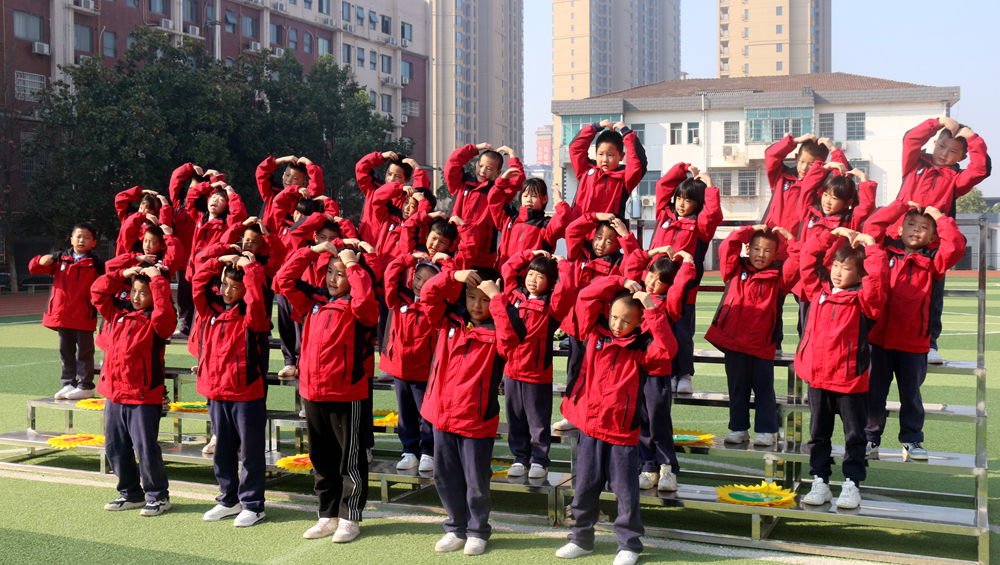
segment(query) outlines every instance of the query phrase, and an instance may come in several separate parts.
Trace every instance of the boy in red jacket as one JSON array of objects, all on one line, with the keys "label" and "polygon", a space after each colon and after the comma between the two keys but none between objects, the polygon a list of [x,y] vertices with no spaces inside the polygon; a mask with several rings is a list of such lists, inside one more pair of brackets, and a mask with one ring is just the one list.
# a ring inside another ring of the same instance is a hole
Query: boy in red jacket
[{"label": "boy in red jacket", "polygon": [[[548,200],[548,189],[542,179],[533,178],[525,181],[520,196],[521,202],[520,208],[516,208],[510,203],[500,206],[492,205],[494,219],[500,232],[499,263],[501,267],[511,258],[524,251],[544,250],[550,252],[554,252],[557,241],[562,238],[571,219],[572,211],[569,205],[564,202],[560,191],[553,189],[554,216],[546,215],[545,210]],[[506,173],[497,180],[497,186],[505,189],[509,182],[505,177]],[[496,192],[490,194],[492,199],[503,198],[502,193]]]},{"label": "boy in red jacket", "polygon": [[[306,188],[309,195],[313,197],[322,196],[325,192],[322,169],[315,165],[309,158],[290,155],[276,159],[272,156],[268,156],[265,160],[258,165],[255,175],[258,189],[264,205],[259,216],[266,219],[269,215],[271,203],[275,196],[284,189],[293,186]],[[282,184],[281,188],[274,186],[272,177],[278,166],[287,165],[283,171],[281,180]],[[271,231],[278,231],[275,227]]]},{"label": "boy in red jacket", "polygon": [[[859,234],[842,226],[830,231],[819,231],[803,244],[800,266],[803,299],[810,303],[808,322],[794,361],[795,372],[809,384],[808,401],[810,412],[810,472],[814,477],[811,490],[803,499],[805,504],[820,505],[833,499],[830,490],[832,436],[836,414],[840,413],[845,435],[845,455],[842,466],[845,478],[837,504],[839,508],[856,509],[861,501],[858,485],[866,478],[864,429],[867,419],[870,355],[868,336],[885,303],[889,286],[885,254],[870,235]],[[831,247],[836,249],[829,261],[825,260]]]},{"label": "boy in red jacket", "polygon": [[[195,303],[199,318],[203,320],[197,382],[198,393],[209,399],[210,416],[216,443],[213,462],[221,493],[216,499],[218,504],[202,516],[205,521],[216,521],[235,515],[234,527],[252,526],[264,521],[265,443],[265,420],[264,383],[266,375],[259,362],[263,337],[269,337],[270,325],[264,302],[265,275],[263,266],[245,256],[228,255],[202,262],[192,281]],[[213,279],[221,274],[221,281],[218,292],[214,291]]]},{"label": "boy in red jacket", "polygon": [[[384,186],[393,183],[404,185],[412,181],[413,189],[430,187],[429,176],[413,158],[402,158],[394,151],[369,153],[357,163],[355,170],[357,183],[365,198],[359,230],[362,239],[374,243],[382,230],[383,219],[379,219],[376,210],[386,202],[377,202],[376,193]],[[389,202],[397,209],[404,207],[405,200],[402,194],[394,194]],[[384,181],[376,178],[375,169],[384,163],[388,163],[385,170]]]},{"label": "boy in red jacket", "polygon": [[435,551],[448,552],[464,548],[465,555],[478,555],[484,552],[492,530],[488,521],[491,505],[490,483],[492,453],[499,422],[498,391],[508,353],[527,335],[517,332],[507,314],[508,300],[494,280],[496,272],[488,269],[455,271],[451,265],[446,267],[422,288],[423,301],[432,307],[438,307],[458,297],[465,283],[465,308],[452,307],[450,311],[432,321],[439,331],[437,347],[421,413],[434,427],[435,487],[449,518],[444,522],[445,536],[435,544]]},{"label": "boy in red jacket", "polygon": [[[299,388],[306,416],[309,453],[314,469],[316,494],[319,498],[319,521],[302,535],[309,540],[334,534],[333,542],[350,542],[359,535],[363,508],[367,499],[368,477],[361,419],[371,420],[371,410],[365,408],[369,393],[369,369],[364,365],[372,350],[371,333],[378,321],[378,309],[371,276],[359,263],[359,256],[347,248],[339,252],[329,241],[296,251],[279,271],[274,283],[276,291],[286,297],[292,305],[295,314],[303,319],[302,350],[299,362]],[[323,287],[312,286],[300,279],[312,261],[327,253],[331,254]]]},{"label": "boy in red jacket", "polygon": [[[117,194],[115,203],[122,223],[116,243],[115,255],[120,255],[129,251],[141,251],[141,239],[146,227],[162,225],[173,226],[173,209],[166,198],[152,190],[143,190],[137,186]],[[131,215],[127,211],[129,205],[137,195],[139,199],[139,210]]]},{"label": "boy in red jacket", "polygon": [[45,274],[54,276],[49,302],[43,317],[43,326],[57,331],[59,335],[59,348],[62,365],[62,388],[54,394],[54,398],[76,400],[94,397],[94,333],[96,326],[97,312],[91,304],[90,289],[96,279],[105,273],[104,262],[92,251],[97,242],[97,230],[92,224],[85,222],[74,226],[70,240],[71,248],[58,253],[34,257],[29,264],[29,272],[36,275]]},{"label": "boy in red jacket", "polygon": [[[157,442],[164,390],[164,350],[166,342],[176,327],[176,317],[170,297],[170,283],[156,267],[134,267],[121,271],[115,271],[97,279],[90,291],[94,303],[110,327],[104,347],[106,354],[97,391],[107,399],[104,413],[106,454],[118,481],[119,496],[105,506],[105,510],[114,511],[141,508],[140,516],[156,516],[170,509],[168,482],[160,448]],[[119,288],[131,277],[131,291],[128,301],[116,299]]]},{"label": "boy in red jacket", "polygon": [[[605,213],[622,216],[629,195],[638,185],[646,171],[647,161],[645,151],[636,134],[622,122],[614,123],[607,119],[582,128],[569,147],[572,166],[579,183],[573,205],[573,218],[578,218],[586,214]],[[596,135],[596,161],[589,159],[589,149]],[[624,158],[625,165],[620,164]]]},{"label": "boy in red jacket", "polygon": [[[867,454],[876,459],[886,419],[886,400],[894,373],[901,403],[899,415],[900,429],[898,438],[907,457],[916,460],[926,460],[928,456],[922,445],[924,413],[920,388],[926,376],[931,333],[930,313],[934,285],[964,256],[965,240],[954,220],[931,205],[923,209],[916,203],[897,200],[875,212],[866,224],[864,231],[884,246],[888,257],[889,297],[876,324],[870,333],[872,364],[868,397]],[[885,227],[896,223],[901,215],[904,221],[897,231],[899,238],[889,237]],[[929,245],[936,240],[939,244],[934,249]]]},{"label": "boy in red jacket", "polygon": [[[725,443],[739,444],[748,441],[750,424],[749,412],[751,390],[754,396],[756,434],[752,444],[759,446],[773,446],[780,425],[774,388],[774,362],[780,305],[799,279],[798,250],[785,251],[785,247],[793,247],[794,237],[782,227],[768,228],[766,224],[743,227],[729,234],[720,248],[720,263],[725,289],[712,322],[706,334],[706,339],[724,353],[730,403],[729,433],[724,438]],[[747,258],[740,255],[745,244],[748,251]],[[776,260],[783,255],[788,256],[787,260]]]},{"label": "boy in red jacket", "polygon": [[578,447],[575,493],[571,508],[574,521],[568,543],[556,552],[556,557],[573,558],[592,552],[594,545],[594,527],[598,520],[600,495],[608,482],[618,501],[618,516],[615,521],[615,532],[618,538],[616,564],[634,565],[643,548],[640,538],[644,532],[639,513],[638,463],[637,446],[640,430],[640,407],[643,403],[643,388],[646,375],[657,368],[668,367],[677,348],[665,310],[654,306],[651,296],[636,281],[624,281],[618,277],[602,277],[578,294],[576,314],[586,352],[582,368],[577,376],[569,376],[561,411],[581,432]]},{"label": "boy in red jacket", "polygon": [[[200,167],[189,162],[180,166],[172,172],[168,189],[173,209],[173,228],[176,236],[183,246],[183,252],[178,257],[178,262],[185,267],[189,263],[192,253],[192,246],[197,219],[192,219],[187,210],[186,201],[186,191],[206,181],[223,180],[217,171]],[[185,268],[181,268],[177,273],[177,302],[179,314],[177,336],[187,337],[193,322],[194,310],[190,280],[187,276]]]}]

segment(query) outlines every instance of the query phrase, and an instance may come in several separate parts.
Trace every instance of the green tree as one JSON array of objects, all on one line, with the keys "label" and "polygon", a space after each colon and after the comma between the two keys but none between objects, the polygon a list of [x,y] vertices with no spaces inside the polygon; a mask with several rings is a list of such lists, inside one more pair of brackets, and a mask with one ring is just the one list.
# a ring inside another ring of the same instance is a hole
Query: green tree
[{"label": "green tree", "polygon": [[970,192],[956,200],[956,213],[984,213],[990,210],[984,199],[981,191],[977,188],[973,188]]}]

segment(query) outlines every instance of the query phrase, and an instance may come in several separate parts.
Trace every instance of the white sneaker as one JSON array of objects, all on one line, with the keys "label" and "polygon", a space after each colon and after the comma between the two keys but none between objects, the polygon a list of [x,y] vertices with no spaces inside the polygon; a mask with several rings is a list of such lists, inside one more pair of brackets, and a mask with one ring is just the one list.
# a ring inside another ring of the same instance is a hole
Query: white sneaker
[{"label": "white sneaker", "polygon": [[617,553],[616,557],[613,562],[613,565],[635,565],[639,557],[639,554],[628,550],[622,550]]},{"label": "white sneaker", "polygon": [[679,394],[690,394],[693,392],[691,380],[691,375],[686,375],[680,377],[677,382],[676,391]]},{"label": "white sneaker", "polygon": [[208,455],[214,454],[217,443],[217,439],[215,435],[213,435],[208,443],[203,447],[202,452],[203,454]]},{"label": "white sneaker", "polygon": [[487,540],[475,537],[468,537],[465,543],[463,553],[466,555],[480,555],[484,553],[487,545]]},{"label": "white sneaker", "polygon": [[52,396],[55,399],[60,399],[58,400],[66,399],[66,395],[75,390],[76,387],[69,385],[64,386]]},{"label": "white sneaker", "polygon": [[508,470],[507,477],[521,477],[527,473],[527,468],[521,463],[514,463]]},{"label": "white sneaker", "polygon": [[259,512],[255,512],[248,510],[242,510],[234,521],[234,527],[249,527],[260,523],[265,520],[266,515],[263,511]]},{"label": "white sneaker", "polygon": [[911,459],[916,460],[924,461],[928,459],[928,453],[922,446],[921,442],[903,443],[903,451],[906,456]]},{"label": "white sneaker", "polygon": [[802,499],[805,504],[816,505],[821,505],[831,500],[832,498],[832,494],[828,486],[821,477],[814,477],[814,481],[811,488],[810,492]]},{"label": "white sneaker", "polygon": [[294,380],[297,375],[297,370],[296,366],[292,365],[285,365],[282,369],[278,371],[277,375],[280,380],[287,381]]},{"label": "white sneaker", "polygon": [[242,507],[241,503],[238,503],[232,507],[226,507],[220,504],[218,504],[203,515],[203,520],[212,522],[237,515],[242,512]]},{"label": "white sneaker", "polygon": [[70,400],[78,400],[94,398],[96,392],[92,389],[85,389],[77,387],[65,395],[65,399]]},{"label": "white sneaker", "polygon": [[930,364],[941,364],[945,363],[945,359],[940,355],[937,349],[930,349],[927,354],[927,362]]},{"label": "white sneaker", "polygon": [[875,459],[877,460],[879,457],[879,444],[869,441],[866,446],[866,458]]},{"label": "white sneaker", "polygon": [[306,417],[306,413],[304,409],[301,409],[299,412],[299,416],[301,419],[305,419]]},{"label": "white sneaker", "polygon": [[539,464],[531,464],[528,474],[528,479],[538,479],[547,477],[547,469]]},{"label": "white sneaker", "polygon": [[425,454],[421,456],[418,469],[419,472],[429,472],[433,471],[434,460],[433,456],[427,455]]},{"label": "white sneaker", "polygon": [[319,539],[331,535],[336,531],[338,524],[338,518],[319,518],[318,522],[303,533],[303,538],[308,539]]},{"label": "white sneaker", "polygon": [[727,434],[724,438],[724,443],[731,444],[740,444],[745,442],[749,440],[749,434],[748,430],[743,430],[741,431],[732,431]]},{"label": "white sneaker", "polygon": [[366,449],[366,454],[367,462],[370,466],[373,460],[373,455],[372,450],[373,449],[370,448]]},{"label": "white sneaker", "polygon": [[756,446],[773,446],[775,443],[775,434],[771,433],[759,433],[755,435],[753,443]]},{"label": "white sneaker", "polygon": [[672,394],[677,392],[677,378],[671,378],[670,381],[671,386],[671,390]]},{"label": "white sneaker", "polygon": [[639,489],[641,490],[645,490],[653,488],[655,484],[656,485],[659,478],[657,472],[641,472],[638,477]]},{"label": "white sneaker", "polygon": [[560,431],[566,431],[577,430],[576,426],[564,418],[552,425],[553,429]]},{"label": "white sneaker", "polygon": [[333,536],[332,541],[335,543],[346,543],[354,540],[360,533],[360,528],[358,523],[347,519],[340,519],[337,529]]},{"label": "white sneaker", "polygon": [[410,453],[404,453],[401,460],[396,464],[397,470],[407,470],[412,469],[418,466],[419,462],[417,458],[414,454]]},{"label": "white sneaker", "polygon": [[658,491],[676,492],[678,487],[676,476],[673,473],[669,465],[661,465],[660,476],[657,486]]},{"label": "white sneaker", "polygon": [[385,383],[394,381],[394,376],[390,374],[383,372],[377,378],[377,382]]},{"label": "white sneaker", "polygon": [[848,509],[857,509],[861,502],[861,496],[858,488],[851,479],[846,479],[842,486],[841,492],[836,504],[839,508]]},{"label": "white sneaker", "polygon": [[593,550],[586,550],[572,542],[569,542],[557,550],[555,554],[556,557],[566,559],[573,559],[593,552]]},{"label": "white sneaker", "polygon": [[435,552],[452,552],[457,550],[463,548],[466,543],[466,540],[458,537],[453,533],[449,532],[435,544]]}]

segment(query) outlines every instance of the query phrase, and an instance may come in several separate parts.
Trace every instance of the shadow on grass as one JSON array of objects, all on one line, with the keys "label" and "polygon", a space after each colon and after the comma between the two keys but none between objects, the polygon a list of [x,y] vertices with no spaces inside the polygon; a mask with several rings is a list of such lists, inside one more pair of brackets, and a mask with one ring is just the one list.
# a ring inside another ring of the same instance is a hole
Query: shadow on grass
[{"label": "shadow on grass", "polygon": [[231,564],[236,562],[210,558],[206,558],[184,554],[129,547],[121,545],[91,541],[83,543],[73,538],[0,528],[0,550],[9,557],[16,555],[16,563],[35,563],[77,565],[81,563],[165,563],[191,565]]}]

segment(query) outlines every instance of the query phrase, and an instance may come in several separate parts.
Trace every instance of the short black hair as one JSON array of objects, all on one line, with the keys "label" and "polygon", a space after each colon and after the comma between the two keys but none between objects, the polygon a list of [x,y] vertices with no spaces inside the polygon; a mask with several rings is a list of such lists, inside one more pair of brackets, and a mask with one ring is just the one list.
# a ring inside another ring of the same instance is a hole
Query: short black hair
[{"label": "short black hair", "polygon": [[494,269],[486,267],[478,267],[473,269],[478,274],[482,281],[500,281],[499,285],[502,291],[503,288],[503,280],[501,274]]},{"label": "short black hair", "polygon": [[826,161],[830,152],[827,146],[820,144],[816,141],[810,139],[803,142],[800,146],[800,152],[805,152],[817,159],[817,160]]},{"label": "short black hair", "polygon": [[249,224],[251,225],[245,227],[244,233],[247,231],[251,231],[257,234],[262,235],[263,235],[263,231],[258,223],[253,223],[255,224]]},{"label": "short black hair", "polygon": [[547,200],[548,198],[548,188],[544,180],[537,178],[530,178],[523,183],[522,194],[531,194]]},{"label": "short black hair", "polygon": [[437,204],[437,200],[436,197],[430,189],[421,187],[419,188],[414,188],[413,193],[422,193],[432,209],[436,208]]},{"label": "short black hair", "polygon": [[151,282],[151,278],[144,274],[139,273],[131,276],[131,283],[140,282],[144,284],[149,285]]},{"label": "short black hair", "polygon": [[558,278],[558,265],[556,260],[540,255],[534,258],[527,266],[527,271],[535,271],[545,275],[548,283],[548,291],[552,290]]},{"label": "short black hair", "polygon": [[937,226],[936,222],[933,217],[926,213],[921,211],[917,208],[910,208],[904,216],[902,223],[905,223],[907,219],[913,216],[919,217],[926,218],[930,221],[935,236],[937,232]]},{"label": "short black hair", "polygon": [[436,274],[441,272],[441,268],[434,264],[424,261],[420,261],[414,268],[414,274],[419,271],[423,269],[430,269]]},{"label": "short black hair", "polygon": [[[612,228],[610,221],[600,221],[595,229],[595,236],[602,228],[611,230],[613,232],[618,233],[613,226]],[[614,216],[623,222],[626,227],[630,229],[630,227],[628,219],[616,215]]]},{"label": "short black hair", "polygon": [[294,163],[288,163],[287,168],[301,173],[306,176],[307,180],[309,178],[306,166]]},{"label": "short black hair", "polygon": [[93,239],[96,240],[98,239],[98,232],[96,227],[92,223],[88,222],[80,222],[73,226],[71,231],[71,235],[78,229],[90,231]]},{"label": "short black hair", "polygon": [[305,216],[308,216],[316,212],[318,212],[322,205],[320,201],[315,200],[311,198],[301,198],[297,203],[294,210]]},{"label": "short black hair", "polygon": [[396,166],[402,169],[404,177],[406,181],[410,181],[412,177],[414,171],[412,166],[408,164],[403,162],[402,158],[399,160],[387,160],[387,173],[390,166]]},{"label": "short black hair", "polygon": [[442,237],[449,239],[451,243],[455,242],[459,235],[457,227],[444,218],[437,218],[429,226],[428,230],[437,234]]},{"label": "short black hair", "polygon": [[162,242],[164,241],[165,235],[162,229],[157,225],[150,225],[145,229],[144,233],[152,234],[156,237]]},{"label": "short black hair", "polygon": [[159,199],[155,196],[151,194],[144,194],[139,202],[140,207],[145,204],[147,210],[151,210],[158,211],[161,205]]},{"label": "short black hair", "polygon": [[755,231],[752,235],[750,240],[750,244],[752,244],[754,240],[759,238],[766,239],[774,243],[776,247],[780,246],[780,240],[777,233],[769,228],[761,231]]},{"label": "short black hair", "polygon": [[649,266],[648,271],[657,275],[660,282],[668,285],[672,284],[681,265],[682,261],[676,261],[665,255],[659,255]]},{"label": "short black hair", "polygon": [[602,144],[607,143],[611,143],[615,146],[619,153],[624,153],[625,148],[624,147],[623,136],[618,132],[611,129],[607,129],[599,134],[595,143],[595,147],[599,149]]},{"label": "short black hair", "polygon": [[480,155],[480,160],[484,157],[488,157],[497,161],[498,165],[496,166],[498,171],[502,169],[504,162],[503,156],[499,153],[493,150],[487,150]]},{"label": "short black hair", "polygon": [[223,199],[227,200],[226,201],[228,205],[228,195],[225,189],[221,188],[216,188],[218,189],[213,190],[209,196],[220,195]]},{"label": "short black hair", "polygon": [[864,266],[866,255],[864,246],[860,245],[856,248],[848,244],[841,247],[837,250],[833,256],[832,261],[843,263],[850,261],[854,263],[862,277],[867,276]]},{"label": "short black hair", "polygon": [[633,293],[627,289],[622,289],[614,295],[609,304],[612,306],[620,300],[624,300],[628,301],[629,307],[636,308],[641,312],[645,309],[641,302],[633,297]]},{"label": "short black hair", "polygon": [[687,178],[678,185],[674,192],[671,204],[680,196],[689,200],[693,200],[698,206],[697,214],[703,209],[705,201],[705,193],[707,185],[704,181],[694,178]]},{"label": "short black hair", "polygon": [[[964,137],[955,137],[951,131],[946,128],[942,128],[939,135],[939,138],[948,139],[954,139],[962,145],[964,150],[967,155],[968,149],[968,140]],[[959,124],[959,129],[966,127],[968,127],[963,124]]]},{"label": "short black hair", "polygon": [[334,232],[337,238],[341,238],[342,234],[341,229],[339,223],[329,220],[328,220],[316,231],[318,232],[326,230],[329,231]]},{"label": "short black hair", "polygon": [[241,269],[229,265],[225,265],[223,269],[221,278],[222,280],[229,279],[235,282],[241,282],[244,280],[244,276],[245,272]]}]

